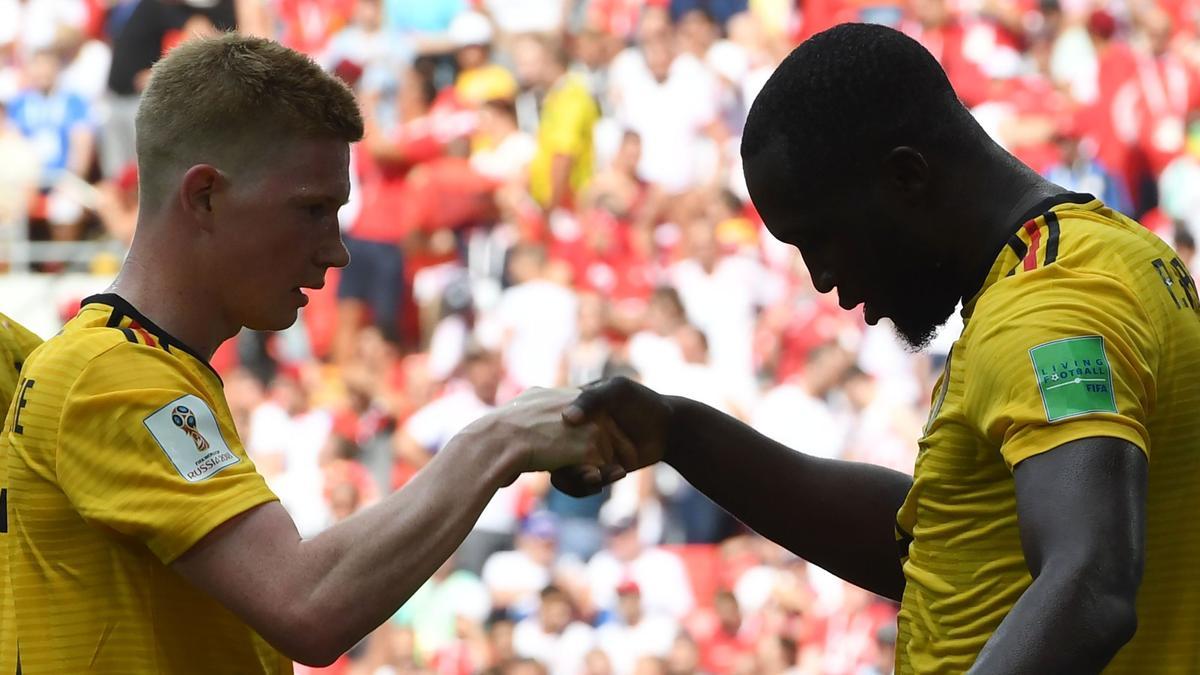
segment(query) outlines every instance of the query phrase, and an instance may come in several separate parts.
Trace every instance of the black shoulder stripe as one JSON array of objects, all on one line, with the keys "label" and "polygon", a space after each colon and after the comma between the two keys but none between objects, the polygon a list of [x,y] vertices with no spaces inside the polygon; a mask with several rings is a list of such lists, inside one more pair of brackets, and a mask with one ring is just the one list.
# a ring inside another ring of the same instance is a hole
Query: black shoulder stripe
[{"label": "black shoulder stripe", "polygon": [[119,328],[123,333],[128,341],[132,343],[138,344],[138,341],[132,329],[125,327],[127,328]]},{"label": "black shoulder stripe", "polygon": [[1056,260],[1059,248],[1060,232],[1059,221],[1055,212],[1051,211],[1044,214],[1048,235],[1045,246],[1044,266],[1052,263]]},{"label": "black shoulder stripe", "polygon": [[1028,252],[1027,244],[1015,234],[1008,240],[1008,245],[1016,255],[1019,260],[1023,260],[1026,256]]},{"label": "black shoulder stripe", "polygon": [[125,315],[119,309],[113,308],[109,318],[106,323],[106,327],[113,328],[119,327],[120,323]]}]

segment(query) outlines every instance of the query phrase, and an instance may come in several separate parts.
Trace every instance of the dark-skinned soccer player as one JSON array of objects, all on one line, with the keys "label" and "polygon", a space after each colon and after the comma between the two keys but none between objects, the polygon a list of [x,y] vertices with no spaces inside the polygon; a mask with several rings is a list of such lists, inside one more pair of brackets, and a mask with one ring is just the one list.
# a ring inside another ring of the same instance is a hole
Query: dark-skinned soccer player
[{"label": "dark-skinned soccer player", "polygon": [[[866,589],[900,602],[896,673],[1183,673],[1200,666],[1200,418],[1200,298],[1185,266],[1163,241],[1090,195],[1070,193],[1040,177],[992,141],[961,104],[935,59],[916,42],[886,27],[846,24],[817,35],[799,46],[774,72],[750,110],[741,147],[752,199],[774,237],[799,248],[819,292],[837,290],[844,309],[863,304],[868,323],[887,317],[910,345],[921,347],[961,302],[965,324],[935,389],[913,476],[870,465],[810,457],[773,442],[738,421],[687,398],[662,396],[625,378],[591,385],[563,415],[572,423],[607,411],[628,440],[620,467],[628,471],[662,460],[748,525],[806,559]],[[595,472],[558,470],[554,484],[575,495],[599,489]]]}]

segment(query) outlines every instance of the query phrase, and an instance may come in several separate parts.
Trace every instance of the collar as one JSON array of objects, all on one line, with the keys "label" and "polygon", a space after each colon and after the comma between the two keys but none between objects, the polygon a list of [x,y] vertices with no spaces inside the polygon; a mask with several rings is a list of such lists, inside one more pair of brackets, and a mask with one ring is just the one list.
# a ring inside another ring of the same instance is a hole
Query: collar
[{"label": "collar", "polygon": [[126,299],[114,293],[103,293],[87,297],[81,301],[81,308],[91,304],[99,304],[111,307],[112,311],[106,325],[113,328],[120,327],[122,320],[127,317],[131,320],[130,327],[143,329],[153,335],[164,349],[169,352],[174,349],[188,354],[205,366],[223,385],[223,380],[207,360],[189,346],[160,327],[130,304]]},{"label": "collar", "polygon": [[1013,225],[1010,236],[996,253],[988,271],[975,291],[964,295],[963,308],[961,314],[964,320],[969,319],[981,296],[997,281],[1008,274],[1020,259],[1017,255],[1016,250],[1026,250],[1029,243],[1022,235],[1037,228],[1036,219],[1065,205],[1083,205],[1099,201],[1093,195],[1085,193],[1065,192],[1044,199],[1026,211]]}]

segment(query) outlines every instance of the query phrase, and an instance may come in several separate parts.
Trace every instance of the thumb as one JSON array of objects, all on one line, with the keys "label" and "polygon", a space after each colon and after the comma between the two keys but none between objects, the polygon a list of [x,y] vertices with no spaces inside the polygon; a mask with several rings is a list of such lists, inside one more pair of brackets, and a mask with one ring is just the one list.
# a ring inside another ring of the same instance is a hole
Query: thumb
[{"label": "thumb", "polygon": [[567,424],[574,425],[578,425],[584,423],[586,420],[586,415],[582,408],[575,403],[571,403],[563,412],[563,419]]},{"label": "thumb", "polygon": [[578,425],[584,423],[593,415],[604,410],[604,401],[610,385],[606,382],[602,381],[585,385],[579,394],[562,412],[563,421],[569,425]]}]

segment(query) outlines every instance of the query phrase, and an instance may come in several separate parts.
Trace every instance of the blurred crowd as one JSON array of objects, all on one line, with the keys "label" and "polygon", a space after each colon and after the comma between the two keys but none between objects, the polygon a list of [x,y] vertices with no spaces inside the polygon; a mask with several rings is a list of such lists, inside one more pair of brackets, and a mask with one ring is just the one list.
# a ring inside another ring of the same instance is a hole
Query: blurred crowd
[{"label": "blurred crowd", "polygon": [[[688,396],[731,414],[797,451],[911,470],[931,388],[956,330],[953,324],[920,356],[906,350],[886,325],[873,326],[814,291],[798,253],[769,236],[748,200],[737,151],[746,111],[775,65],[803,38],[842,21],[882,22],[907,32],[936,55],[965,104],[998,143],[1063,187],[1096,195],[1158,232],[1190,260],[1200,215],[1200,0],[0,0],[0,269],[11,240],[131,240],[138,214],[132,119],[154,61],[182,39],[233,29],[271,37],[310,55],[353,88],[360,100],[367,134],[351,153],[352,198],[340,215],[352,262],[312,294],[297,326],[280,334],[243,333],[214,357],[248,451],[307,537],[402,487],[459,429],[531,386],[578,386],[602,377],[626,374],[661,392]],[[664,466],[638,472],[591,498],[576,500],[554,490],[546,476],[527,476],[496,494],[460,550],[389,622],[330,669],[350,673],[656,674],[725,673],[890,674],[895,637],[895,606],[840,581],[756,536]],[[121,260],[99,255],[81,264],[94,273],[113,273]],[[71,270],[71,263],[38,262],[43,273]]]}]

